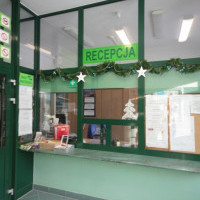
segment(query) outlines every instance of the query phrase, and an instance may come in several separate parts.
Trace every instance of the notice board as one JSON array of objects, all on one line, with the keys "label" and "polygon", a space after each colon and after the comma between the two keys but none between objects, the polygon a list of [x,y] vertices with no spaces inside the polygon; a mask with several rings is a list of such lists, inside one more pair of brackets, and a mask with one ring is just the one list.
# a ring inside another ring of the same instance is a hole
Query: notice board
[{"label": "notice board", "polygon": [[200,153],[200,105],[200,94],[184,94],[176,95],[146,95],[146,110],[145,114],[146,128],[145,126],[146,132],[145,136],[146,144],[146,149],[164,150],[168,151],[189,153],[198,154]]}]

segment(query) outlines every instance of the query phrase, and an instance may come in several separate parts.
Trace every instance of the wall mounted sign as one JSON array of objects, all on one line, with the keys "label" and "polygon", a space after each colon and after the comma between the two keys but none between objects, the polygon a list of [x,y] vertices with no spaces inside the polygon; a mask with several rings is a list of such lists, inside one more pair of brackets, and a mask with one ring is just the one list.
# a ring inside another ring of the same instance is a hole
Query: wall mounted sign
[{"label": "wall mounted sign", "polygon": [[138,58],[138,43],[133,43],[135,44],[127,45],[121,45],[102,47],[97,48],[85,49],[83,51],[83,64],[96,63],[111,61],[116,61],[133,60],[137,60]]},{"label": "wall mounted sign", "polygon": [[69,81],[69,87],[77,87],[77,79],[73,79]]},{"label": "wall mounted sign", "polygon": [[10,48],[2,45],[0,45],[0,58],[1,58],[5,59],[10,60],[11,54],[10,56],[11,53]]},{"label": "wall mounted sign", "polygon": [[33,75],[22,73],[20,73],[20,77],[19,82],[20,85],[31,86],[33,86]]},{"label": "wall mounted sign", "polygon": [[11,28],[11,21],[10,17],[9,17],[1,12],[0,13],[0,26],[2,26],[10,30]]},{"label": "wall mounted sign", "polygon": [[4,43],[9,44],[9,40],[10,42],[9,37],[9,33],[5,31],[0,29],[0,41]]}]

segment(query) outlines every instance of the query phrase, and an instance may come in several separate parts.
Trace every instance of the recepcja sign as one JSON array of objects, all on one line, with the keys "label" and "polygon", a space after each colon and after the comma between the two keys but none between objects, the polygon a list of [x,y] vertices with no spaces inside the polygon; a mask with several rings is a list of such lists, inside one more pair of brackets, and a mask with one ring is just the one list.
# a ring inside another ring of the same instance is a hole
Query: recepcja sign
[{"label": "recepcja sign", "polygon": [[133,43],[135,44],[127,45],[121,45],[102,47],[97,48],[85,49],[83,51],[83,62],[84,64],[95,63],[111,61],[118,61],[133,60],[137,60],[138,58],[138,43]]},{"label": "recepcja sign", "polygon": [[0,41],[4,43],[9,44],[9,33],[8,33],[5,31],[0,29]]}]

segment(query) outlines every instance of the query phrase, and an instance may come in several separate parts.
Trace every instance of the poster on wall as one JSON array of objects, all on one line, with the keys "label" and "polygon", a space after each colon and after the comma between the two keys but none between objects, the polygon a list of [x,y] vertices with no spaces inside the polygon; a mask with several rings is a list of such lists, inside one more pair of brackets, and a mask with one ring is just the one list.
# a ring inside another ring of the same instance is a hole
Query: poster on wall
[{"label": "poster on wall", "polygon": [[146,114],[145,112],[146,118],[146,147],[153,148],[164,148],[168,149],[168,96],[166,95],[146,95],[145,99],[146,101]]},{"label": "poster on wall", "polygon": [[[194,118],[191,114],[191,105],[195,95],[173,95],[169,97],[170,111],[170,150],[174,151],[178,151],[195,152],[195,137],[194,122]],[[193,105],[193,110],[195,110],[199,111],[197,107],[196,110]]]},{"label": "poster on wall", "polygon": [[33,130],[33,109],[32,111],[33,103],[33,75],[22,73],[20,73],[19,82],[19,111],[18,130],[18,135],[21,136],[29,134],[32,134]]},{"label": "poster on wall", "polygon": [[18,131],[18,135],[21,136],[23,135],[32,134],[32,130],[33,126],[32,128],[33,120],[33,113],[32,109],[28,110],[29,109],[23,110],[25,109],[20,109],[19,112],[19,116]]},{"label": "poster on wall", "polygon": [[19,87],[19,109],[32,109],[33,101],[33,91],[32,87],[21,85]]}]

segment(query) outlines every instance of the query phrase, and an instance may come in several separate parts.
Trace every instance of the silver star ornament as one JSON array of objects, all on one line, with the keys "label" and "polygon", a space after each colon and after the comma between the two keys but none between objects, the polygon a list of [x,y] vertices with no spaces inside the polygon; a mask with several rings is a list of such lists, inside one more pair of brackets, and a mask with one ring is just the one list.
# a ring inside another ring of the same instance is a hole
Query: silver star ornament
[{"label": "silver star ornament", "polygon": [[78,77],[78,82],[82,81],[85,82],[84,78],[85,78],[86,75],[83,75],[81,71],[80,74],[76,77]]},{"label": "silver star ornament", "polygon": [[138,77],[143,76],[145,77],[145,72],[148,70],[143,69],[143,68],[142,66],[139,70],[135,70],[138,72]]}]

